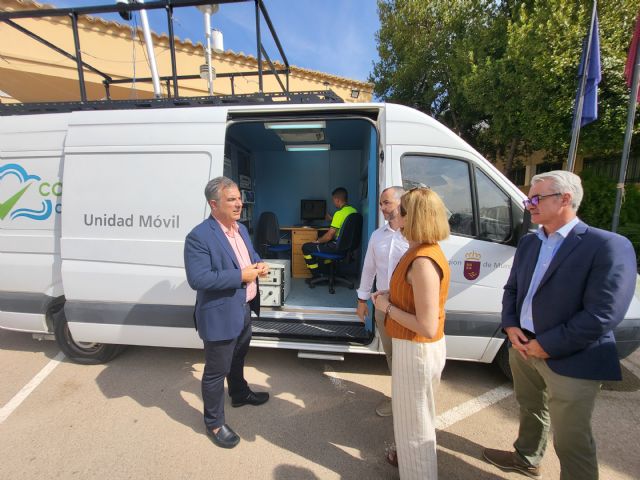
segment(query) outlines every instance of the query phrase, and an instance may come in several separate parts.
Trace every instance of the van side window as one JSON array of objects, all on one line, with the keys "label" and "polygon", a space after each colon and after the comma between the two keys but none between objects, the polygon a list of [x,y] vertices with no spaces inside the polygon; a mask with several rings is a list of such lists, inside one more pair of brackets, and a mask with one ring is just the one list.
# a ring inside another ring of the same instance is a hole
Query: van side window
[{"label": "van side window", "polygon": [[511,231],[512,227],[510,201],[509,197],[484,173],[476,168],[475,175],[478,199],[479,217],[479,238],[499,242],[503,242],[507,240],[511,237]]},{"label": "van side window", "polygon": [[406,155],[401,158],[401,167],[403,186],[406,190],[419,186],[427,186],[436,192],[443,200],[448,210],[451,232],[459,235],[476,236],[473,216],[471,186],[468,162],[449,158],[415,155]]}]

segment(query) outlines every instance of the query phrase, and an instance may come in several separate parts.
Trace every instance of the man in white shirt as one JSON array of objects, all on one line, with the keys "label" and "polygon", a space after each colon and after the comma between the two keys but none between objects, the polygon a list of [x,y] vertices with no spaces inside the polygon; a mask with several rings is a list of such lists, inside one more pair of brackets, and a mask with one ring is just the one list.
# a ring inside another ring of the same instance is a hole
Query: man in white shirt
[{"label": "man in white shirt", "polygon": [[[382,191],[379,202],[380,210],[387,223],[374,231],[369,241],[362,271],[360,285],[357,291],[358,298],[357,313],[362,323],[369,314],[367,302],[370,298],[375,277],[376,290],[388,290],[391,276],[400,259],[408,248],[408,244],[398,227],[400,216],[399,210],[401,197],[405,192],[403,188],[398,186],[393,186]],[[374,316],[377,330],[381,340],[390,372],[392,365],[392,346],[391,339],[387,336],[384,326],[384,313],[374,309]],[[376,413],[381,417],[391,416],[391,399],[386,399],[376,409]]]}]

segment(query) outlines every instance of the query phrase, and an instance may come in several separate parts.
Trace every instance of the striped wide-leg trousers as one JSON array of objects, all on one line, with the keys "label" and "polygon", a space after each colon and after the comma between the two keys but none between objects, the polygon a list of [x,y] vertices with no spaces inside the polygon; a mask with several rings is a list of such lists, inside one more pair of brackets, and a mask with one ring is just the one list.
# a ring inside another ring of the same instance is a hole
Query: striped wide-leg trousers
[{"label": "striped wide-leg trousers", "polygon": [[434,395],[434,390],[439,383],[446,359],[445,338],[432,343],[414,342],[393,338],[392,388],[394,433],[398,458],[400,476],[401,480],[430,480],[437,479],[437,464],[435,426],[436,417]]}]

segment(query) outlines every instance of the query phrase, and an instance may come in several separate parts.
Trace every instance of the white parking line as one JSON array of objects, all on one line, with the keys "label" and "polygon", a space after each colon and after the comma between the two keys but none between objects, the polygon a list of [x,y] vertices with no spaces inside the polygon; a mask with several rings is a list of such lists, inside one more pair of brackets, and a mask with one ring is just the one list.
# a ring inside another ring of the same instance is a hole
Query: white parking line
[{"label": "white parking line", "polygon": [[436,420],[436,429],[443,430],[460,421],[492,405],[513,394],[513,387],[509,384],[505,384],[467,401],[439,415]]},{"label": "white parking line", "polygon": [[[443,430],[460,421],[496,403],[509,396],[513,393],[513,387],[509,384],[505,384],[486,392],[486,393],[461,404],[443,413],[437,417],[436,426],[437,430]],[[640,367],[625,358],[621,363],[636,376],[640,379]]]},{"label": "white parking line", "polygon": [[64,358],[66,356],[61,352],[59,352],[37,375],[32,378],[30,382],[26,385],[4,406],[0,410],[0,424],[2,424],[20,405],[32,392],[55,368]]}]

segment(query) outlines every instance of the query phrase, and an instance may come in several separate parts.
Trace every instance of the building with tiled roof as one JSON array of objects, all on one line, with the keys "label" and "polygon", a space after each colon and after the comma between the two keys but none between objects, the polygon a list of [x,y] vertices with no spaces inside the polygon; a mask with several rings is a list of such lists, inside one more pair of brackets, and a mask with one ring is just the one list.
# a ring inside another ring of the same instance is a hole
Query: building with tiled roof
[{"label": "building with tiled roof", "polygon": [[[6,24],[0,21],[0,92],[0,101],[39,102],[80,100],[76,63]],[[78,22],[82,61],[115,79],[142,78],[151,76],[141,30],[124,23],[109,21],[93,16],[81,15]],[[341,77],[328,73],[290,66],[289,91],[318,91],[330,89],[347,102],[366,102],[372,100],[373,84]],[[75,52],[71,21],[65,17],[46,17],[35,19],[17,19],[16,23],[70,53]],[[198,75],[201,65],[205,63],[204,48],[200,42],[175,38],[176,64],[180,75]],[[258,71],[258,62],[255,56],[227,50],[221,53],[213,53],[213,66],[218,73]],[[214,95],[248,94],[258,92],[258,76],[218,78],[214,81]],[[137,82],[109,86],[111,99],[151,98],[153,94],[152,82]],[[171,76],[171,61],[168,35],[152,33],[156,61],[160,76]],[[84,73],[88,100],[103,100],[106,95],[101,76],[85,68]],[[198,79],[179,81],[179,96],[202,96],[208,94],[206,79]],[[0,10],[9,11],[55,8],[29,0],[2,0]],[[282,92],[274,75],[263,75],[263,92]],[[168,95],[169,84],[162,83],[163,94]],[[274,62],[276,69],[284,69],[283,63]],[[264,63],[264,71],[269,70],[268,64]]]}]

